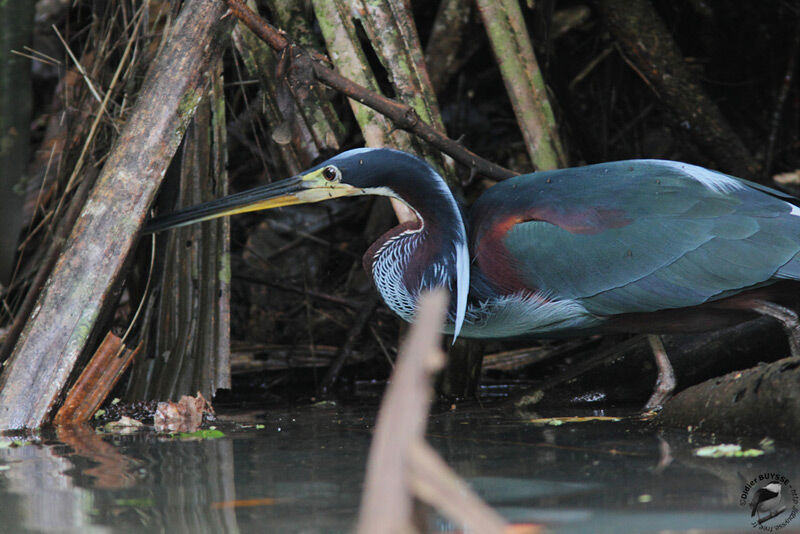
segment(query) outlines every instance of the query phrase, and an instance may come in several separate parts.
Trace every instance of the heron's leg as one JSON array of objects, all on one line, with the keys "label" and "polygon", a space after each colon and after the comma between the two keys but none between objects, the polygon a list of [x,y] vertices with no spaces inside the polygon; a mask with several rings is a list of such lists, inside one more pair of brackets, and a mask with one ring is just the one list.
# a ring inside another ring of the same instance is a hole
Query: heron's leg
[{"label": "heron's leg", "polygon": [[659,409],[663,404],[671,395],[676,385],[674,373],[661,339],[659,335],[648,335],[648,340],[652,350],[658,373],[657,379],[653,393],[645,406],[645,410],[650,410]]},{"label": "heron's leg", "polygon": [[798,321],[798,314],[790,309],[772,302],[761,300],[754,300],[752,309],[759,313],[776,319],[781,322],[788,336],[791,353],[795,357],[800,356],[800,321]]}]

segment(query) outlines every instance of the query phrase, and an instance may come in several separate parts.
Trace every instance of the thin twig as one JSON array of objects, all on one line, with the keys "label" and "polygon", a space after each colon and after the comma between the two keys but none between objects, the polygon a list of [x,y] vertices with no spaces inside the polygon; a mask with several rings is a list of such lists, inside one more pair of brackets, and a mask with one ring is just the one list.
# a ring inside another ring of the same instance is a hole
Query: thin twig
[{"label": "thin twig", "polygon": [[615,50],[616,46],[608,46],[588,63],[568,84],[568,90],[573,91],[578,84],[587,76],[609,55]]},{"label": "thin twig", "polygon": [[38,57],[43,58],[49,61],[58,65],[61,65],[61,61],[53,57],[38,50],[36,50],[24,44],[23,49]]},{"label": "thin twig", "polygon": [[126,348],[125,343],[130,333],[135,325],[140,314],[144,307],[148,297],[150,288],[152,282],[154,265],[156,254],[156,240],[155,235],[151,235],[151,242],[150,261],[148,269],[145,287],[135,312],[129,323],[127,328],[120,340],[121,345],[117,354],[117,358]]},{"label": "thin twig", "polygon": [[56,64],[44,58],[36,56],[15,50],[11,50],[10,53],[29,59],[33,61],[38,61],[45,64],[50,65],[56,65]]},{"label": "thin twig", "polygon": [[66,50],[68,54],[73,61],[77,69],[84,79],[91,93],[98,102],[103,102],[103,99],[95,88],[92,82],[84,68],[78,59],[76,58],[71,49],[55,25],[56,24],[50,25],[54,31]]},{"label": "thin twig", "polygon": [[[32,235],[31,232],[18,247],[18,257],[16,265],[10,279],[12,284],[15,280],[23,263],[25,249]],[[53,143],[44,172],[42,176],[42,181],[38,191],[36,202],[35,206],[39,206],[42,193],[46,179],[51,167],[56,148],[55,144]]]},{"label": "thin twig", "polygon": [[369,329],[380,348],[387,360],[391,369],[394,369],[395,363],[392,359],[386,347],[377,330],[373,325],[369,325]]},{"label": "thin twig", "polygon": [[[84,159],[89,147],[93,141],[102,116],[107,112],[107,104],[119,78],[123,67],[127,60],[133,43],[135,42],[143,17],[142,18],[143,9],[140,9],[138,15],[138,21],[124,51],[118,67],[115,71],[104,98],[98,100],[102,103],[93,122],[76,164],[65,188],[65,194],[72,189],[74,181],[82,169]],[[82,75],[84,75],[92,93],[98,96],[91,85],[89,80],[80,64],[74,57],[68,47],[66,47]],[[66,44],[59,34],[59,38]],[[53,26],[54,30],[58,33],[57,29]]]},{"label": "thin twig", "polygon": [[378,295],[373,294],[370,299],[364,306],[356,318],[354,323],[348,334],[346,341],[336,358],[331,364],[323,381],[321,387],[322,396],[327,396],[335,383],[342,368],[347,359],[350,355],[354,346],[372,315],[379,301]]}]

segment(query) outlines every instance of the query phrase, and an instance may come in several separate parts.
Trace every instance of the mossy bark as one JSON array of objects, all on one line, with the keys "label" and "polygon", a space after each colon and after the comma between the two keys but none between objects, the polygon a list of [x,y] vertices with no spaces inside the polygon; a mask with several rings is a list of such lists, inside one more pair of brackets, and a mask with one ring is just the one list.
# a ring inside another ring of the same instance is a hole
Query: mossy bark
[{"label": "mossy bark", "polygon": [[493,49],[513,108],[524,139],[527,151],[535,170],[550,170],[565,166],[567,162],[559,137],[552,106],[549,100],[543,77],[534,53],[524,21],[518,0],[478,0],[477,3]]},{"label": "mossy bark", "polygon": [[[358,38],[349,3],[342,0],[316,0],[313,6],[332,60],[338,72],[352,81],[377,93],[381,92]],[[388,146],[409,152],[416,152],[413,137],[406,132],[395,129],[391,122],[382,114],[350,98],[349,102],[361,130],[367,146],[378,147]],[[407,221],[415,219],[413,213],[403,204],[393,200],[392,205],[399,221]]]},{"label": "mossy bark", "polygon": [[[381,92],[377,82],[359,42],[355,25],[352,18],[349,3],[341,1],[315,0],[314,9],[332,61],[340,74],[360,85],[376,92]],[[380,113],[354,100],[349,100],[351,107],[368,146],[390,146],[403,150],[411,150],[412,146],[411,137],[408,133],[394,129],[391,123]]]},{"label": "mossy bark", "polygon": [[231,24],[222,20],[226,5],[214,0],[194,0],[185,4],[164,47],[148,75],[137,101],[65,246],[64,250],[44,288],[0,379],[0,429],[33,428],[41,425],[58,398],[95,329],[102,310],[109,306],[131,250],[169,162],[176,150],[208,82],[207,72],[212,60],[222,52],[221,30]]},{"label": "mossy bark", "polygon": [[[361,0],[356,15],[367,33],[372,47],[387,72],[395,93],[395,99],[412,107],[423,122],[444,133],[445,129],[434,90],[429,77],[414,20],[406,2],[399,0]],[[452,167],[443,160],[440,152],[426,143],[421,142],[416,138],[412,138],[415,152],[426,159],[440,173],[451,188],[458,191],[459,186],[456,182]]]},{"label": "mossy bark", "polygon": [[[245,28],[239,23],[233,32],[233,42],[247,70],[251,76],[257,77],[261,86],[262,111],[273,132],[273,138],[277,137],[275,133],[277,128],[285,122],[284,118],[277,100],[277,83],[274,76],[275,67],[277,62],[273,50],[254,34]],[[292,174],[300,173],[318,153],[309,153],[309,146],[310,136],[303,134],[280,139],[275,144],[287,171]]]},{"label": "mossy bark", "polygon": [[[339,150],[344,139],[345,129],[329,99],[331,94],[320,84],[314,84],[310,87],[292,92],[298,109],[310,132],[319,151],[323,154]],[[281,27],[291,35],[297,44],[307,49],[320,50],[322,45],[317,40],[312,30],[303,5],[295,0],[271,0],[270,4]]]}]

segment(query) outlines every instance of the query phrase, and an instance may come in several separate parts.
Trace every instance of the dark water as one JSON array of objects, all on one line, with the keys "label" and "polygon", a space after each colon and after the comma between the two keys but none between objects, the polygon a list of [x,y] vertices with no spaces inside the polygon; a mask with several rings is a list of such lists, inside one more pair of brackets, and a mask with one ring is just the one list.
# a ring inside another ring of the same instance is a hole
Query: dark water
[{"label": "dark water", "polygon": [[[222,416],[216,425],[226,437],[197,441],[178,440],[143,431],[126,436],[62,430],[25,446],[0,448],[0,532],[346,532],[352,527],[357,510],[374,412],[326,406]],[[677,431],[664,435],[636,421],[573,423],[556,426],[533,424],[503,409],[474,407],[433,412],[427,438],[453,468],[505,517],[513,522],[543,524],[552,532],[661,532],[666,531],[753,532],[749,510],[739,504],[745,483],[761,473],[778,472],[789,478],[788,486],[800,487],[800,481],[793,478],[800,468],[800,450],[777,443],[774,451],[753,459],[701,459],[692,450],[713,441]],[[437,532],[458,528],[440,517],[431,522]],[[800,530],[800,518],[795,518],[781,532]],[[788,512],[766,524],[777,525],[788,517]]]}]

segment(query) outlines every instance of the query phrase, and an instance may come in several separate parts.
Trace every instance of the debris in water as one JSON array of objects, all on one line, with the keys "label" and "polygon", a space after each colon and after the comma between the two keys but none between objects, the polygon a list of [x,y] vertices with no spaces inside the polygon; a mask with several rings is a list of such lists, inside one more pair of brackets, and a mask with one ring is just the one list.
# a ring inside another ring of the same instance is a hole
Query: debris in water
[{"label": "debris in water", "polygon": [[158,432],[181,433],[192,433],[197,431],[203,421],[204,414],[214,415],[214,411],[210,403],[198,392],[197,397],[184,396],[177,402],[159,402],[154,419],[155,428]]}]

